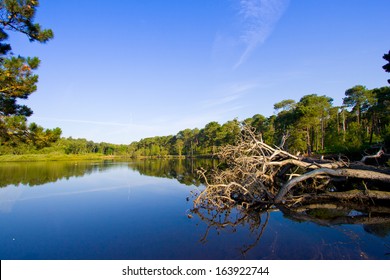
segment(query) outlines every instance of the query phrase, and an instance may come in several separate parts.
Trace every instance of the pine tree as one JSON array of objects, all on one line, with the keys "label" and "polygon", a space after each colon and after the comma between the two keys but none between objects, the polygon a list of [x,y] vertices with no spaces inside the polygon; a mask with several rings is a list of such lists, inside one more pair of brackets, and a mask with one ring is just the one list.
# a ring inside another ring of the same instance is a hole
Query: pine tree
[{"label": "pine tree", "polygon": [[[28,57],[16,56],[11,52],[12,48],[8,40],[9,37],[8,32],[15,32],[25,34],[31,42],[35,42],[45,43],[54,37],[53,32],[49,29],[44,29],[38,24],[34,22],[36,11],[39,4],[37,0],[0,0],[0,146],[7,146],[16,148],[24,146],[30,143],[31,136],[36,134],[29,131],[26,123],[27,117],[31,116],[33,112],[28,106],[18,104],[18,101],[27,99],[31,93],[35,92],[37,88],[38,76],[32,72],[39,67],[40,61],[37,57]],[[55,132],[56,139],[61,130]],[[50,132],[45,133],[49,136]]]},{"label": "pine tree", "polygon": [[53,33],[51,29],[44,29],[38,24],[33,22],[39,2],[35,0],[0,0],[0,117],[13,116],[23,116],[27,117],[32,114],[32,110],[25,105],[18,105],[17,102],[20,99],[27,99],[30,94],[36,91],[36,84],[38,80],[38,76],[33,74],[33,70],[37,69],[40,62],[37,57],[29,58],[25,58],[21,56],[14,56],[11,52],[11,46],[8,40],[8,31],[19,32],[26,35],[31,42],[35,41],[44,43],[53,38]]}]

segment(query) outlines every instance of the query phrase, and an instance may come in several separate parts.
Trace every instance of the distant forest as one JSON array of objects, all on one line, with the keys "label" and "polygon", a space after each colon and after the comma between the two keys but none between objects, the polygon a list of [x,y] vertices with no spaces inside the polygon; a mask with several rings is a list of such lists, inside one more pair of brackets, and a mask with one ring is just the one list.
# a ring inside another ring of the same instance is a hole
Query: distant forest
[{"label": "distant forest", "polygon": [[311,94],[303,96],[298,102],[290,99],[280,101],[274,105],[275,114],[268,117],[258,114],[244,120],[230,120],[223,124],[213,121],[209,123],[203,128],[188,128],[180,131],[175,135],[150,137],[125,145],[118,145],[107,143],[97,143],[84,139],[62,138],[60,128],[50,129],[45,129],[34,123],[28,125],[25,117],[15,116],[4,118],[0,130],[0,154],[47,154],[51,153],[74,154],[90,154],[117,155],[133,157],[165,157],[170,155],[181,156],[209,156],[214,154],[223,146],[229,144],[235,144],[240,136],[242,125],[251,125],[266,143],[276,145],[283,148],[292,153],[310,154],[315,153],[319,154],[340,153],[346,154],[361,153],[366,148],[376,145],[390,146],[390,87],[368,89],[360,84],[345,91],[345,96],[342,106],[332,106],[332,98],[324,95]]}]

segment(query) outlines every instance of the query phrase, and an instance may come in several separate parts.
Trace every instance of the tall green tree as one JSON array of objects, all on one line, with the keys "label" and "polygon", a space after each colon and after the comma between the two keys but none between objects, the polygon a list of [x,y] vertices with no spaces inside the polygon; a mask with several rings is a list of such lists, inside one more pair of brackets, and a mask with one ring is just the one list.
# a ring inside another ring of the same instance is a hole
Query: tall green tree
[{"label": "tall green tree", "polygon": [[32,72],[37,69],[40,62],[37,57],[28,57],[16,56],[11,52],[12,48],[9,42],[9,32],[15,32],[24,34],[31,42],[35,42],[45,43],[54,37],[53,33],[51,29],[43,29],[39,24],[34,22],[36,12],[39,2],[35,0],[0,0],[0,144],[13,147],[32,144],[31,142],[39,148],[43,147],[54,140],[59,138],[61,131],[60,129],[50,130],[45,131],[41,128],[34,124],[27,130],[26,118],[32,115],[33,111],[28,106],[18,104],[19,100],[27,99],[37,88],[38,76]]},{"label": "tall green tree", "polygon": [[273,105],[276,112],[278,112],[273,122],[274,126],[274,139],[273,143],[277,145],[282,148],[295,152],[305,150],[305,143],[301,130],[296,128],[298,114],[296,108],[297,103],[293,100],[289,99],[287,100],[283,100]]},{"label": "tall green tree", "polygon": [[193,155],[194,153],[195,142],[196,130],[192,130],[188,128],[186,129],[181,131],[176,135],[176,139],[179,140],[181,140],[183,143],[184,153],[187,155]]},{"label": "tall green tree", "polygon": [[296,104],[296,102],[295,101],[291,99],[286,99],[288,100],[283,100],[279,102],[274,104],[274,109],[278,111],[278,110],[287,111],[288,111],[294,108]]},{"label": "tall green tree", "polygon": [[356,113],[356,116],[358,125],[362,124],[361,123],[362,117],[362,113],[368,109],[372,103],[373,101],[371,92],[364,86],[360,85],[357,85],[345,91],[345,98],[343,98],[343,104],[347,106],[348,107],[352,107],[352,112]]},{"label": "tall green tree", "polygon": [[305,132],[306,138],[307,151],[309,155],[314,150],[324,149],[325,129],[326,125],[326,121],[329,115],[329,111],[332,106],[333,99],[324,95],[320,96],[313,94],[303,96],[297,105],[295,110],[297,118],[295,127],[299,128]]},{"label": "tall green tree", "polygon": [[210,152],[214,154],[216,152],[216,148],[220,141],[220,138],[217,136],[220,136],[220,130],[221,126],[218,122],[212,121],[212,122],[208,123],[204,128],[200,130],[199,135],[202,146],[205,150],[205,151]]},{"label": "tall green tree", "polygon": [[235,119],[231,121],[228,121],[221,126],[220,131],[219,137],[220,141],[220,145],[225,145],[229,144],[232,145],[236,144],[237,141],[240,135],[241,129],[240,124],[237,119]]},{"label": "tall green tree", "polygon": [[33,122],[29,126],[28,130],[29,139],[33,144],[38,149],[50,146],[50,144],[55,142],[59,140],[62,132],[60,128],[50,129],[45,129],[42,127]]},{"label": "tall green tree", "polygon": [[175,147],[176,151],[179,156],[182,156],[182,152],[184,145],[184,141],[181,139],[177,139],[175,145]]},{"label": "tall green tree", "polygon": [[[371,109],[373,117],[372,128],[372,134],[375,134],[384,140],[387,146],[390,146],[390,114],[389,116],[390,108],[390,87],[382,87],[373,89],[373,93],[376,99],[376,103]],[[372,142],[372,135],[370,138],[370,142]]]}]

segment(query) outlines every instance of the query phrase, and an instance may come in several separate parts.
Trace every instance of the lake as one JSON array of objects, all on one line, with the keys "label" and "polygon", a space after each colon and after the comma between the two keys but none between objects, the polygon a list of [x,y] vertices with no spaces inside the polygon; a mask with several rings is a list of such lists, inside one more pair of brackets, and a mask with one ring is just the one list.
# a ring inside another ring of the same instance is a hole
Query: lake
[{"label": "lake", "polygon": [[380,222],[356,223],[362,216],[369,220],[371,216],[352,209],[342,218],[334,216],[320,219],[318,212],[315,219],[306,219],[291,215],[276,208],[263,213],[257,212],[243,214],[235,208],[227,214],[204,211],[193,211],[193,198],[204,187],[196,175],[196,170],[201,166],[208,168],[215,167],[216,162],[209,160],[167,160],[160,159],[123,162],[107,161],[12,163],[0,163],[0,259],[59,259],[63,260],[100,259],[105,260],[138,259],[142,260],[153,259],[159,260],[218,259],[390,259],[390,227],[386,215],[382,214]]}]

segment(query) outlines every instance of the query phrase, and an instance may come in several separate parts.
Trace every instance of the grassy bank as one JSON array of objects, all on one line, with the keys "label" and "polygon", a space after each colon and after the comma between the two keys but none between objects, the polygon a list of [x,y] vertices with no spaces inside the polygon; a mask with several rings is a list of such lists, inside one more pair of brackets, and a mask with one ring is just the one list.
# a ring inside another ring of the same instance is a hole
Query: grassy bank
[{"label": "grassy bank", "polygon": [[101,154],[92,153],[90,154],[73,155],[61,154],[34,154],[12,155],[0,155],[0,162],[14,162],[43,161],[68,161],[91,160],[98,160],[115,159],[120,157],[113,156],[109,156]]}]

